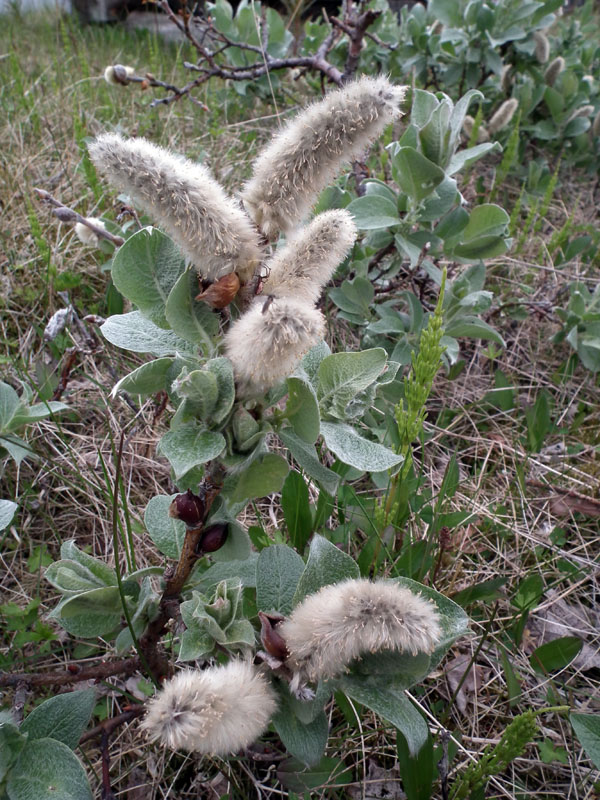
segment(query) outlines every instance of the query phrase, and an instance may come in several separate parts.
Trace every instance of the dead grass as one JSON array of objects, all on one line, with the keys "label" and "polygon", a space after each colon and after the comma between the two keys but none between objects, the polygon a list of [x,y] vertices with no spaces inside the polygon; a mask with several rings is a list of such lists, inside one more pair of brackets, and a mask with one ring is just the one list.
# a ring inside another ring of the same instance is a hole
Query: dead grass
[{"label": "dead grass", "polygon": [[[548,344],[558,324],[551,308],[563,304],[568,283],[583,276],[589,284],[599,279],[579,260],[557,270],[545,245],[574,210],[577,225],[596,224],[597,186],[577,179],[563,186],[540,232],[517,257],[504,258],[489,267],[499,309],[493,320],[507,340],[507,348],[490,359],[479,342],[463,344],[464,371],[454,381],[438,378],[426,428],[429,439],[421,459],[426,484],[436,496],[451,454],[457,455],[461,484],[445,511],[472,511],[470,520],[454,531],[442,557],[435,587],[448,595],[499,576],[506,578],[491,626],[494,601],[472,605],[474,637],[457,642],[447,662],[412,694],[436,732],[455,694],[444,723],[459,754],[453,765],[465,764],[498,738],[516,711],[566,703],[581,711],[598,710],[600,664],[598,624],[598,507],[576,499],[581,495],[599,501],[598,378],[579,365],[566,381],[556,377],[569,354],[568,346]],[[102,186],[96,198],[86,181],[77,137],[115,126],[193,156],[204,154],[219,179],[236,185],[254,149],[273,123],[267,102],[241,100],[219,86],[205,94],[209,114],[182,103],[152,111],[141,93],[107,86],[100,77],[106,64],[119,61],[151,70],[162,79],[181,83],[183,50],[159,43],[150,36],[127,37],[116,27],[79,30],[72,20],[34,17],[4,19],[0,33],[0,101],[3,111],[0,175],[3,210],[3,252],[0,263],[4,307],[1,356],[5,380],[37,382],[59,370],[64,347],[83,343],[74,329],[53,346],[43,345],[41,335],[48,318],[64,303],[55,290],[71,275],[77,279],[68,294],[81,315],[102,312],[106,280],[99,255],[83,249],[68,226],[60,225],[32,199],[31,188],[38,184],[86,215],[115,212]],[[126,362],[113,348],[83,349],[65,397],[73,412],[30,428],[28,438],[40,459],[4,470],[2,496],[19,499],[20,517],[5,534],[1,553],[3,602],[25,607],[33,597],[41,598],[40,618],[54,606],[56,599],[37,568],[30,572],[27,560],[41,546],[55,559],[63,541],[74,537],[95,556],[112,559],[111,485],[114,481],[115,441],[125,431],[123,476],[139,567],[162,562],[143,528],[143,510],[150,496],[173,492],[166,460],[157,458],[153,447],[165,429],[152,400],[135,409],[107,395]],[[111,739],[112,773],[116,796],[133,798],[288,797],[272,764],[250,758],[226,762],[146,749],[132,724]],[[350,724],[338,708],[330,707],[329,755],[341,757],[355,779],[342,788],[314,790],[311,797],[400,797],[393,732],[369,712],[356,710],[358,724]],[[540,737],[568,753],[568,763],[544,763],[535,745],[489,786],[489,797],[593,798],[594,774],[564,719],[550,714],[542,718]],[[74,657],[89,658],[98,652],[61,635],[47,647],[31,643],[21,649],[23,662],[13,662],[13,633],[7,633],[0,654],[2,668],[59,668]],[[588,645],[587,655],[551,678],[538,674],[528,661],[532,651],[549,637],[578,634]],[[525,445],[525,412],[543,387],[552,398],[556,431],[547,436],[540,453],[529,454]],[[532,609],[517,645],[511,639],[519,613],[513,598],[522,580],[540,574],[547,588]],[[483,399],[493,388],[497,368],[515,382],[515,409],[497,410]],[[110,715],[122,710],[128,692],[137,693],[136,681],[113,681],[97,689],[108,700]],[[510,707],[501,653],[506,653],[521,684],[520,698]],[[262,524],[273,531],[279,519],[276,499],[257,505]],[[524,302],[528,317],[521,321],[512,320],[503,304]],[[100,776],[99,750],[85,747],[89,767]],[[336,332],[343,345],[351,346],[354,335],[349,327]],[[413,522],[409,533],[417,542],[426,532]],[[35,218],[49,250],[40,247]],[[482,636],[486,639],[471,665]]]}]

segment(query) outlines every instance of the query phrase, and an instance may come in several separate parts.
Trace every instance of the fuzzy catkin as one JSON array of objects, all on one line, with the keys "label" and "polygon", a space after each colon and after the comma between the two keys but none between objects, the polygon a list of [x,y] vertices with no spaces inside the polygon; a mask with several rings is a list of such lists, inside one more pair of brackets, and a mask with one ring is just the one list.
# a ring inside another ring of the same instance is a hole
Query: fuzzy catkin
[{"label": "fuzzy catkin", "polygon": [[491,135],[493,135],[506,127],[512,119],[518,107],[518,101],[515,97],[505,101],[504,101],[488,122],[487,129]]},{"label": "fuzzy catkin", "polygon": [[[74,228],[75,234],[82,243],[89,246],[97,246],[99,242],[99,238],[96,233],[82,222],[77,222]],[[92,223],[97,227],[103,230],[106,228],[105,224],[101,219],[89,216],[88,221]]]},{"label": "fuzzy catkin", "polygon": [[166,682],[155,698],[149,702],[147,714],[142,723],[150,738],[170,748],[205,754],[222,755],[233,753],[249,745],[263,733],[276,709],[277,702],[274,690],[262,674],[249,662],[231,661],[224,666],[210,667],[202,671],[183,670]]},{"label": "fuzzy catkin", "polygon": [[210,175],[205,167],[173,154],[141,138],[126,140],[116,134],[104,134],[94,141],[89,148],[91,159],[115,187],[125,192],[155,219],[181,248],[203,278],[214,281],[234,270],[244,283],[252,276],[261,256],[257,233],[245,214]]},{"label": "fuzzy catkin", "polygon": [[232,326],[225,337],[226,355],[232,362],[239,397],[259,396],[291,374],[305,353],[323,337],[325,328],[324,316],[316,309],[302,301],[289,298],[272,298],[258,297],[253,304]]},{"label": "fuzzy catkin", "polygon": [[356,579],[327,586],[304,599],[278,628],[290,654],[287,664],[295,672],[310,682],[333,677],[345,671],[350,663],[362,654],[386,650],[394,650],[416,654],[421,652],[432,653],[441,637],[439,616],[433,602],[393,582]]},{"label": "fuzzy catkin", "polygon": [[246,209],[265,235],[272,240],[279,231],[290,231],[306,217],[321,190],[329,184],[343,165],[357,158],[388,124],[400,115],[399,107],[405,95],[405,87],[394,86],[385,78],[364,77],[330,93],[324,99],[307,107],[273,139],[256,161],[253,176],[242,192],[242,196]]},{"label": "fuzzy catkin", "polygon": [[279,249],[270,261],[265,264],[268,274],[263,286],[263,294],[278,297],[291,297],[313,305],[318,299],[324,286],[329,280],[337,267],[347,255],[355,240],[357,231],[351,215],[346,210],[331,210],[318,215],[304,228],[287,242],[285,246]]},{"label": "fuzzy catkin", "polygon": [[550,43],[546,35],[541,31],[536,31],[533,33],[533,37],[535,44],[535,55],[536,59],[540,64],[544,64],[548,61],[550,53]]},{"label": "fuzzy catkin", "polygon": [[596,137],[600,136],[600,109],[594,119],[592,125],[592,137]]},{"label": "fuzzy catkin", "polygon": [[556,80],[565,67],[565,62],[564,58],[560,56],[556,58],[549,64],[544,73],[544,80],[548,86],[554,86]]}]

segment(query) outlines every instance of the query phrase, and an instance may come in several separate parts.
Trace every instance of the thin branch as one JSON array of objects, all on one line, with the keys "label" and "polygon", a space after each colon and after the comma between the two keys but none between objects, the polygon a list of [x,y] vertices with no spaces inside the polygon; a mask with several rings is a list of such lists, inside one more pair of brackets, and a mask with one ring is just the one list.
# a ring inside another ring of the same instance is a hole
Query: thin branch
[{"label": "thin branch", "polygon": [[95,666],[82,668],[75,664],[69,665],[66,671],[41,673],[14,673],[0,672],[0,687],[18,687],[21,683],[31,687],[38,686],[60,686],[90,680],[99,680],[118,675],[124,677],[129,676],[139,669],[140,663],[138,658],[134,657],[115,661],[103,662]]},{"label": "thin branch", "polygon": [[53,213],[63,222],[78,222],[84,225],[92,231],[97,237],[106,239],[117,247],[121,246],[125,240],[121,237],[113,234],[101,227],[95,224],[58,200],[46,191],[39,188],[32,189],[42,201],[56,208]]},{"label": "thin branch", "polygon": [[142,704],[130,707],[125,711],[113,717],[104,720],[96,726],[83,734],[79,741],[80,745],[88,741],[101,737],[105,734],[109,736],[119,727],[135,719],[145,713],[145,706]]}]

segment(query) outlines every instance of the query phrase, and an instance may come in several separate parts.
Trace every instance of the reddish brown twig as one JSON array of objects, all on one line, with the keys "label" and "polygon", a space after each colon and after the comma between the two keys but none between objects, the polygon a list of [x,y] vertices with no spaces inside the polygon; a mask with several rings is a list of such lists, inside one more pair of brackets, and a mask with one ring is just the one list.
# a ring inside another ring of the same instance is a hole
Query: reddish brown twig
[{"label": "reddish brown twig", "polygon": [[155,675],[163,677],[171,673],[171,667],[169,661],[159,644],[170,620],[176,617],[179,612],[179,600],[181,592],[197,560],[202,554],[198,549],[205,523],[213,503],[221,491],[224,477],[224,469],[216,462],[207,464],[205,477],[200,485],[199,494],[204,504],[204,518],[200,526],[187,529],[178,563],[174,570],[165,572],[166,585],[159,604],[157,616],[151,621],[139,641],[140,649],[148,663],[149,667]]},{"label": "reddish brown twig", "polygon": [[90,680],[100,680],[117,675],[125,677],[135,672],[139,667],[139,659],[135,657],[105,662],[89,667],[80,668],[75,663],[66,671],[41,673],[14,673],[0,672],[0,687],[17,687],[20,683],[31,687],[36,686],[60,686]]},{"label": "reddish brown twig", "polygon": [[62,395],[66,389],[71,375],[71,372],[79,354],[79,349],[76,347],[70,347],[65,352],[65,358],[56,390],[54,392],[52,398],[53,401],[57,401],[61,399]]},{"label": "reddish brown twig", "polygon": [[145,706],[142,704],[129,707],[124,711],[112,717],[106,719],[90,730],[85,732],[80,739],[79,744],[83,744],[89,741],[105,735],[109,736],[119,727],[135,719],[145,713]]}]

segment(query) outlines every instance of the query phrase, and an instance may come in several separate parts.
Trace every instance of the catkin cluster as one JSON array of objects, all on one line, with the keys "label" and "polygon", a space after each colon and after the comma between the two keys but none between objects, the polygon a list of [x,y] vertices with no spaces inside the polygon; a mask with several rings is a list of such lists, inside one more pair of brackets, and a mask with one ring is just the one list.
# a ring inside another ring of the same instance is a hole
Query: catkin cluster
[{"label": "catkin cluster", "polygon": [[[343,165],[357,158],[388,124],[398,117],[406,88],[394,86],[385,78],[362,77],[304,109],[259,155],[251,178],[242,191],[243,207],[226,193],[203,166],[173,154],[142,139],[126,140],[116,134],[103,134],[90,145],[90,158],[117,188],[128,193],[175,240],[205,282],[221,281],[219,291],[205,290],[202,300],[223,295],[230,285],[251,285],[261,269],[265,280],[262,291],[230,329],[225,339],[226,354],[232,361],[239,393],[243,397],[259,396],[292,372],[304,354],[324,335],[324,319],[315,306],[323,288],[355,242],[356,230],[351,216],[345,210],[333,210],[317,215],[305,228],[299,228],[322,191]],[[286,244],[265,260],[264,240],[273,239],[282,231],[287,237]]]},{"label": "catkin cluster", "polygon": [[306,680],[313,682],[334,677],[344,672],[352,661],[363,654],[386,650],[405,652],[412,654],[433,652],[441,637],[439,616],[433,602],[393,582],[383,581],[372,582],[365,579],[354,579],[327,586],[302,601],[278,628],[278,633],[284,638],[289,654],[287,664],[296,674],[298,683]]}]

